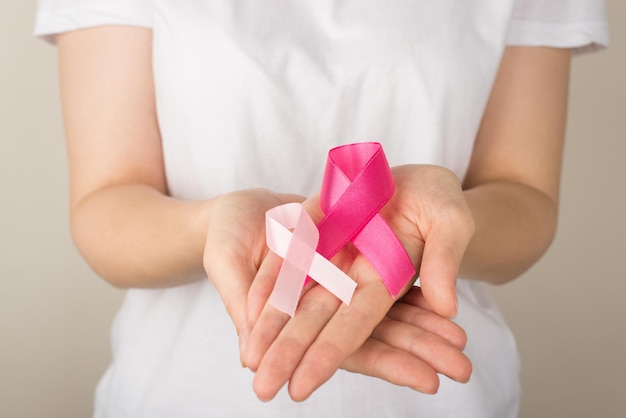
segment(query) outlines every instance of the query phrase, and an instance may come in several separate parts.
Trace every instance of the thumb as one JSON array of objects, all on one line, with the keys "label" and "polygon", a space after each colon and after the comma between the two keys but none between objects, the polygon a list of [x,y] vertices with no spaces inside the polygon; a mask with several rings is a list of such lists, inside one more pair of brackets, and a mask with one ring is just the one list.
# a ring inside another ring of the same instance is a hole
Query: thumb
[{"label": "thumb", "polygon": [[458,236],[448,234],[444,231],[438,233],[434,231],[430,234],[430,238],[426,241],[419,272],[421,289],[423,296],[434,312],[449,319],[457,316],[458,306],[456,294],[456,282],[460,264],[467,244],[458,241]]},{"label": "thumb", "polygon": [[420,283],[424,297],[435,313],[451,319],[457,315],[458,305],[456,294],[456,282],[460,266],[467,248],[474,234],[475,226],[470,210],[464,199],[457,199],[437,210],[437,215],[431,222],[431,228],[424,237],[424,249],[420,269]]}]

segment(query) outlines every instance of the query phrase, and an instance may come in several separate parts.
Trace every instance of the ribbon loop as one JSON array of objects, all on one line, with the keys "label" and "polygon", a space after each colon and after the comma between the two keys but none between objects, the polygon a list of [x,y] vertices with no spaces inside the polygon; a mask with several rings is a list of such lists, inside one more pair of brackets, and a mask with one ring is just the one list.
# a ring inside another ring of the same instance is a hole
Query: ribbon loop
[{"label": "ribbon loop", "polygon": [[415,275],[415,269],[408,255],[399,240],[385,221],[378,213],[393,195],[395,188],[393,177],[381,145],[375,142],[367,142],[346,145],[332,149],[329,154],[320,197],[320,206],[326,215],[318,226],[320,237],[317,251],[329,260],[334,255],[346,244],[351,241],[369,261],[377,272],[393,297],[397,297],[407,283]]}]

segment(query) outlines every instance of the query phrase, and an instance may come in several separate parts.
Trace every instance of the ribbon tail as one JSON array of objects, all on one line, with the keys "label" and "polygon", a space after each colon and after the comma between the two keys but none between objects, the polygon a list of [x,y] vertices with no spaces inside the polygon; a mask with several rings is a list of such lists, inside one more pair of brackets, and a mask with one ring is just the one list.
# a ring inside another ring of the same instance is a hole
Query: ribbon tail
[{"label": "ribbon tail", "polygon": [[368,224],[353,240],[353,243],[357,248],[366,258],[379,275],[392,297],[397,298],[408,282],[412,279],[416,272],[415,268],[406,251],[392,230],[381,216],[377,214]]},{"label": "ribbon tail", "polygon": [[344,303],[349,306],[356,287],[358,284],[337,267],[318,253],[316,253],[312,262],[309,274],[316,282],[324,287],[332,293]]}]

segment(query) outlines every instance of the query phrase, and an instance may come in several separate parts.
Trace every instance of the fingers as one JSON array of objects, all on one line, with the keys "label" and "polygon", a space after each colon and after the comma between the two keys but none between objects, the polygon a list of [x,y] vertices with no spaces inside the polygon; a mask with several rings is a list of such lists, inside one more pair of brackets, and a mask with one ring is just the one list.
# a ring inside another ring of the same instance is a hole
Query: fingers
[{"label": "fingers", "polygon": [[282,259],[277,255],[269,251],[263,260],[256,275],[251,285],[248,297],[248,323],[253,327],[260,315],[272,291],[282,263]]},{"label": "fingers", "polygon": [[244,363],[256,372],[253,385],[258,397],[263,400],[270,400],[286,382],[290,381],[289,389],[293,400],[302,400],[306,398],[335,372],[345,358],[353,352],[364,342],[392,304],[393,300],[380,280],[373,276],[373,280],[367,281],[357,288],[350,306],[344,305],[333,295],[321,286],[313,286],[303,297],[293,319],[268,305],[263,310],[252,331],[244,352]]},{"label": "fingers", "polygon": [[438,335],[460,349],[464,349],[467,339],[465,331],[457,324],[432,312],[432,308],[428,304],[422,294],[420,288],[414,287],[399,301],[395,303],[386,316],[392,319],[419,327],[427,331]]},{"label": "fingers", "polygon": [[431,311],[433,311],[432,307],[428,303],[424,297],[421,288],[418,286],[413,286],[397,301]]},{"label": "fingers", "polygon": [[471,373],[471,364],[468,358],[462,353],[460,348],[452,344],[440,336],[419,327],[387,318],[373,331],[372,337],[393,347],[412,354],[426,362],[436,371],[447,376],[456,381],[467,382]]},{"label": "fingers", "polygon": [[[268,304],[260,315],[244,353],[245,364],[257,372],[252,386],[261,400],[271,400],[287,381],[292,399],[302,401],[333,375],[335,371],[352,353],[356,356],[343,365],[348,369],[377,377],[427,393],[434,393],[438,386],[437,372],[462,382],[467,381],[471,372],[471,363],[460,351],[465,343],[465,333],[454,323],[420,307],[430,308],[420,289],[411,289],[401,302],[397,303],[388,312],[389,319],[383,320],[374,332],[373,338],[366,339],[393,302],[381,281],[372,282],[358,287],[351,306],[342,305],[337,311],[340,302],[320,286],[314,286],[302,300],[295,317],[291,319]],[[389,299],[381,304],[381,293]]]},{"label": "fingers", "polygon": [[[262,359],[269,347],[289,320],[289,316],[270,305],[268,301],[272,292],[283,260],[276,254],[269,252],[262,263],[250,288],[248,296],[248,323],[253,331],[246,350],[242,350],[242,362],[251,370],[256,371]],[[302,298],[306,293],[317,284],[311,280],[302,291]]]},{"label": "fingers", "polygon": [[395,348],[375,339],[370,338],[354,353],[343,362],[341,367],[345,370],[383,379],[396,385],[409,387],[422,393],[433,394],[437,392],[439,385],[439,379],[435,370],[426,362],[417,357],[402,350]]},{"label": "fingers", "polygon": [[292,398],[297,401],[304,400],[321,385],[331,377],[345,359],[362,345],[385,314],[393,302],[393,300],[380,280],[358,286],[350,306],[341,305],[335,314],[329,321],[305,353],[290,379],[289,392]]},{"label": "fingers", "polygon": [[371,337],[354,353],[345,360],[341,367],[346,370],[380,378],[397,385],[407,386],[424,393],[436,393],[439,381],[436,373],[441,373],[460,382],[468,381],[472,368],[471,361],[461,352],[466,342],[466,333],[456,324],[432,312],[418,287],[411,289],[400,301],[395,303],[383,321],[375,329]]},{"label": "fingers", "polygon": [[462,328],[453,322],[430,311],[419,308],[403,303],[396,303],[390,310],[386,316],[390,319],[420,328],[427,332],[434,334],[444,339],[454,346],[461,350],[464,349],[467,339],[466,335]]},{"label": "fingers", "polygon": [[289,320],[289,316],[268,304],[259,317],[251,331],[245,347],[242,353],[242,363],[253,371],[257,371],[265,355],[269,348],[276,339],[285,325]]},{"label": "fingers", "polygon": [[316,224],[320,222],[324,216],[324,214],[320,206],[320,201],[319,203],[320,198],[319,193],[317,193],[308,198],[302,202],[304,208],[311,218]]},{"label": "fingers", "polygon": [[[249,347],[252,351],[250,356],[251,368],[256,366],[256,362],[260,361],[253,384],[254,389],[258,397],[263,400],[272,399],[278,391],[290,378],[300,362],[303,355],[336,311],[341,302],[321,286],[314,286],[300,304],[295,316],[286,323],[278,336],[268,332],[267,328],[280,326],[280,320],[289,317],[270,306],[262,313],[258,323],[259,327],[255,327],[251,339],[254,345]],[[264,329],[262,335],[256,334],[262,325]],[[261,360],[258,353],[265,353]]]}]

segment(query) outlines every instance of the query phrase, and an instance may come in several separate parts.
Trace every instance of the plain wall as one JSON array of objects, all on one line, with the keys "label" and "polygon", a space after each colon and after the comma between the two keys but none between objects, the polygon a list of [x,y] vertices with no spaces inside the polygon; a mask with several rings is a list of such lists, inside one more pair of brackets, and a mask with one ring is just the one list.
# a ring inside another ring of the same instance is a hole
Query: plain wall
[{"label": "plain wall", "polygon": [[[58,94],[55,49],[31,37],[35,0],[3,1],[0,29],[0,418],[70,418],[91,416],[94,386],[109,361],[109,326],[124,293],[108,286],[89,270],[72,245],[68,225],[66,160]],[[522,418],[553,417],[626,417],[626,315],[623,310],[626,280],[626,84],[623,79],[626,72],[626,5],[623,0],[610,0],[612,46],[608,51],[575,59],[572,75],[571,103],[563,181],[561,219],[557,237],[547,256],[524,276],[494,292],[517,337],[524,367]]]}]

